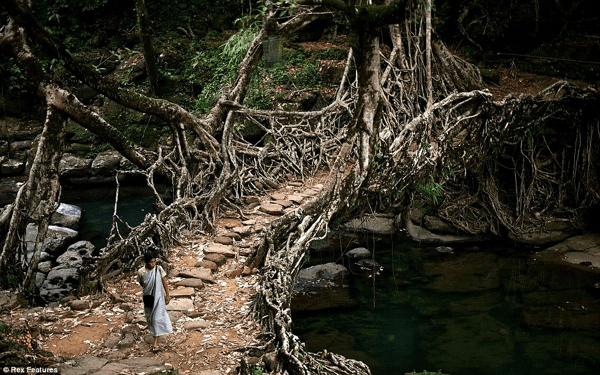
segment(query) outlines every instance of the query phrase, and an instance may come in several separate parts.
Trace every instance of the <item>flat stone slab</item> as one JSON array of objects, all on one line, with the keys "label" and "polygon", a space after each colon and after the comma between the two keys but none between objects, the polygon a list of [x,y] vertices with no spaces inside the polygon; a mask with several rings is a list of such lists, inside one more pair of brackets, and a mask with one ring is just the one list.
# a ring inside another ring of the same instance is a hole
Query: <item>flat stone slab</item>
[{"label": "flat stone slab", "polygon": [[205,254],[204,260],[210,261],[215,263],[218,266],[220,266],[226,263],[226,257],[223,255],[215,253],[207,253],[209,254]]},{"label": "flat stone slab", "polygon": [[233,246],[219,244],[217,243],[212,243],[214,244],[209,244],[205,250],[204,248],[204,253],[207,254],[215,254],[222,255],[226,257],[235,257],[236,254],[232,247]]},{"label": "flat stone slab", "polygon": [[183,324],[183,327],[188,330],[204,329],[209,327],[210,326],[209,322],[208,322],[204,320],[199,320],[197,321],[188,321]]},{"label": "flat stone slab", "polygon": [[287,208],[293,206],[293,202],[292,202],[288,200],[278,200],[274,202],[274,203],[279,205],[285,208]]},{"label": "flat stone slab", "polygon": [[170,303],[166,306],[167,311],[187,311],[192,310],[194,309],[194,305],[192,300],[188,298],[177,298],[175,299],[171,299]]},{"label": "flat stone slab", "polygon": [[287,198],[285,194],[276,193],[271,195],[271,199],[276,200],[274,201],[281,200],[286,200],[286,198]]},{"label": "flat stone slab", "polygon": [[177,289],[170,291],[170,296],[173,297],[190,297],[195,295],[195,289],[192,287],[184,287],[186,288]]},{"label": "flat stone slab", "polygon": [[199,279],[205,282],[214,283],[214,279],[212,274],[210,270],[209,269],[201,268],[197,268],[197,269],[186,271],[182,271],[179,273],[179,277],[188,278],[192,278]]},{"label": "flat stone slab", "polygon": [[242,226],[240,227],[236,227],[232,229],[235,233],[238,233],[241,237],[245,237],[249,236],[252,232],[252,227],[248,226]]},{"label": "flat stone slab", "polygon": [[223,236],[219,236],[214,239],[215,244],[216,243],[217,243],[225,245],[231,245],[233,244],[233,240],[231,237]]},{"label": "flat stone slab", "polygon": [[263,203],[262,205],[261,203],[259,210],[268,214],[273,215],[283,215],[284,211],[282,206],[278,204],[270,203]]},{"label": "flat stone slab", "polygon": [[299,204],[304,200],[304,197],[303,197],[299,195],[289,195],[286,199],[294,203]]}]

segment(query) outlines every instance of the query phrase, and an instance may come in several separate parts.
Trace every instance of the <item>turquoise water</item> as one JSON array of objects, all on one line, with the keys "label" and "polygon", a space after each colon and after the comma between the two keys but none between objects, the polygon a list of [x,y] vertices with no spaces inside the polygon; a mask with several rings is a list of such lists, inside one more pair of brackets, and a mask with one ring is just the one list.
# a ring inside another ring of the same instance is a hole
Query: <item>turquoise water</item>
[{"label": "turquoise water", "polygon": [[313,263],[336,261],[350,267],[351,273],[344,288],[328,294],[326,303],[337,303],[331,296],[338,296],[340,306],[316,311],[303,311],[301,306],[294,310],[294,331],[305,343],[308,351],[327,350],[360,360],[370,366],[373,375],[396,375],[414,371],[439,371],[453,375],[492,374],[513,375],[550,374],[588,375],[600,373],[600,306],[598,295],[591,289],[589,276],[579,279],[571,275],[568,283],[560,268],[534,265],[529,257],[533,252],[501,245],[455,248],[453,254],[443,254],[428,246],[421,246],[405,238],[394,243],[372,242],[365,247],[375,251],[375,259],[384,269],[377,275],[351,264],[338,254],[312,254]]},{"label": "turquoise water", "polygon": [[[100,187],[81,189],[64,189],[61,198],[61,202],[79,206],[82,210],[82,218],[80,223],[78,240],[86,240],[92,242],[98,250],[105,246],[110,232],[115,199],[116,187],[112,186],[100,186]],[[132,227],[141,223],[144,219],[145,215],[152,212],[152,206],[154,199],[150,189],[145,186],[138,186],[126,185],[120,187],[119,196],[119,203],[117,214]]]}]

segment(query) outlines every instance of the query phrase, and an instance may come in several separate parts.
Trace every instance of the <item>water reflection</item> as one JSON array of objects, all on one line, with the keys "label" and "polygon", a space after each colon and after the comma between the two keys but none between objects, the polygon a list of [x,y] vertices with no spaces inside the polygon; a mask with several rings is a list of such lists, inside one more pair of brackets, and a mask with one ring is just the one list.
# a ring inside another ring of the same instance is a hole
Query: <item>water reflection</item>
[{"label": "water reflection", "polygon": [[[404,239],[401,243],[384,246],[379,243],[375,251],[377,262],[384,266],[384,271],[375,277],[345,262],[352,272],[348,280],[348,297],[344,297],[344,308],[308,311],[294,302],[294,331],[305,342],[309,351],[330,350],[369,364],[374,375],[401,374],[412,371],[442,371],[453,375],[468,374],[600,374],[600,304],[588,285],[600,281],[598,274],[579,276],[561,266],[536,264],[529,253],[504,246],[489,248],[456,248],[452,254],[442,254],[433,247],[421,246]],[[354,299],[354,305],[348,303],[347,298]],[[339,253],[332,260],[339,259]]]},{"label": "water reflection", "polygon": [[[78,240],[86,240],[92,242],[97,249],[104,247],[110,231],[114,209],[114,203],[116,187],[112,186],[102,186],[93,188],[79,189],[64,189],[61,198],[61,202],[79,206],[82,210],[82,220],[80,224]],[[142,222],[146,214],[151,213],[154,200],[150,189],[146,186],[125,185],[120,187],[119,198],[118,215],[131,226],[136,226]]]}]

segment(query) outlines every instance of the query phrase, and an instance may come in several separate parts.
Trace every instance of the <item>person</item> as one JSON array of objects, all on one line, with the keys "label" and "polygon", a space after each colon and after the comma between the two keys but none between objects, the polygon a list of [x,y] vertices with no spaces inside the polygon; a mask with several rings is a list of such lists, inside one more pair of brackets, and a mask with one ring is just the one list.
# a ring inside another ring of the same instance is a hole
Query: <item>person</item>
[{"label": "person", "polygon": [[156,264],[156,260],[155,255],[151,252],[147,252],[144,256],[145,265],[138,270],[138,281],[143,289],[143,293],[144,311],[148,327],[154,338],[152,350],[155,354],[159,349],[159,336],[173,332],[170,318],[165,307],[170,301],[170,295],[166,279],[166,273],[162,267]]}]

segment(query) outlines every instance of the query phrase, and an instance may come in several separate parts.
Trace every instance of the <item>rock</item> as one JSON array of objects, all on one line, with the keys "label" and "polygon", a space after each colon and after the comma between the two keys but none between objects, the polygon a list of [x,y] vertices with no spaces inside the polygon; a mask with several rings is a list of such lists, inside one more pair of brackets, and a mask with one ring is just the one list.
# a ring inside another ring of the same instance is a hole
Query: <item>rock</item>
[{"label": "rock", "polygon": [[195,291],[193,287],[183,287],[185,288],[177,289],[170,291],[170,295],[172,298],[175,297],[188,297],[193,296],[195,295]]},{"label": "rock", "polygon": [[[241,236],[237,233],[233,232],[226,232],[228,233],[224,233],[223,236],[231,238],[232,240],[239,241],[241,240]],[[233,244],[233,241],[232,242]]]},{"label": "rock", "polygon": [[248,196],[245,198],[245,202],[246,204],[259,203],[259,198],[255,196]]},{"label": "rock", "polygon": [[299,195],[289,195],[286,199],[292,202],[297,204],[301,204],[304,199],[305,198]]},{"label": "rock", "polygon": [[113,150],[110,150],[99,153],[96,157],[91,164],[91,173],[95,176],[104,176],[111,177],[114,181],[114,171],[118,169],[120,165],[123,158],[119,152]]},{"label": "rock", "polygon": [[446,234],[455,234],[459,231],[447,222],[435,216],[425,215],[423,218],[423,226],[429,230],[435,233]]},{"label": "rock", "polygon": [[35,277],[35,284],[37,288],[40,288],[43,284],[46,278],[46,274],[41,272],[36,272]]},{"label": "rock", "polygon": [[380,267],[382,266],[375,261],[371,259],[360,259],[356,264],[357,266],[371,269]]},{"label": "rock", "polygon": [[39,263],[38,264],[38,270],[43,273],[46,274],[50,272],[52,268],[52,262],[50,261],[44,261]]},{"label": "rock", "polygon": [[59,256],[56,260],[57,263],[67,268],[78,268],[82,266],[84,257],[91,257],[93,252],[95,249],[94,245],[88,241],[79,241],[74,244],[68,247],[66,252]]},{"label": "rock", "polygon": [[517,234],[510,232],[508,236],[511,239],[517,242],[531,246],[542,246],[562,241],[566,239],[570,236],[570,232],[560,231],[538,231],[540,232],[531,233]]},{"label": "rock", "polygon": [[194,270],[188,271],[181,271],[179,275],[180,277],[187,278],[192,278],[199,279],[205,282],[214,283],[214,279],[210,270],[202,268],[199,268]]},{"label": "rock", "polygon": [[366,232],[385,235],[389,234],[393,234],[395,231],[394,226],[394,222],[393,218],[382,216],[372,215],[371,215],[353,219],[343,224],[343,226],[346,230],[360,232]]},{"label": "rock", "polygon": [[293,206],[293,203],[291,201],[287,200],[277,200],[273,203],[276,204],[277,204],[283,207],[283,208],[287,208]]},{"label": "rock", "polygon": [[215,244],[216,243],[217,243],[225,245],[231,245],[233,244],[233,240],[231,237],[223,236],[219,236],[214,239]]},{"label": "rock", "polygon": [[285,194],[275,193],[270,196],[272,200],[276,200],[274,201],[281,200],[286,200],[286,198],[287,198]]},{"label": "rock", "polygon": [[243,269],[242,274],[243,276],[247,276],[253,274],[253,269],[249,268],[248,266],[244,266]]},{"label": "rock", "polygon": [[435,248],[435,250],[441,253],[449,254],[453,253],[453,249],[452,247],[444,246],[439,246]]},{"label": "rock", "polygon": [[183,327],[188,330],[192,330],[209,328],[210,324],[207,322],[203,320],[199,320],[195,321],[188,321],[183,324]]},{"label": "rock", "polygon": [[48,274],[40,289],[40,296],[48,302],[57,301],[69,294],[73,290],[74,290],[79,280],[78,269],[72,268],[64,268],[62,269],[53,269]]},{"label": "rock", "polygon": [[214,272],[218,270],[218,268],[217,264],[209,260],[203,259],[203,260],[196,263],[195,266],[196,267],[204,268],[209,269]]},{"label": "rock", "polygon": [[243,221],[242,220],[242,224],[247,226],[251,226],[256,224],[256,220],[252,219],[247,220]]},{"label": "rock", "polygon": [[530,256],[528,263],[528,273],[541,284],[545,287],[552,289],[577,289],[589,287],[595,283],[600,275],[600,234],[592,233],[569,238],[562,242]]},{"label": "rock", "polygon": [[338,280],[342,279],[347,276],[349,272],[347,268],[341,265],[334,263],[327,263],[324,264],[313,266],[299,271],[297,278],[306,280],[317,281],[318,279],[331,280]]},{"label": "rock", "polygon": [[232,269],[225,272],[226,276],[230,278],[234,278],[241,275],[243,270],[243,268],[234,268],[236,269]]},{"label": "rock", "polygon": [[73,300],[72,302],[71,300],[70,306],[72,310],[81,311],[86,310],[89,308],[89,304],[87,301],[81,300]]},{"label": "rock", "polygon": [[141,333],[141,331],[138,325],[137,324],[135,325],[131,325],[125,326],[122,330],[122,334],[128,334],[137,335]]},{"label": "rock", "polygon": [[206,260],[214,263],[218,266],[220,266],[226,263],[227,259],[224,255],[217,253],[207,253],[209,254],[205,254],[204,260]]},{"label": "rock", "polygon": [[90,167],[91,169],[92,160],[78,157],[74,155],[69,154],[65,154],[61,160],[59,164],[59,174],[61,178],[65,178],[69,180],[76,178],[88,178]]},{"label": "rock", "polygon": [[232,229],[235,233],[239,234],[242,238],[247,237],[252,233],[252,228],[249,226],[243,226],[239,227],[236,227]]},{"label": "rock", "polygon": [[[75,239],[78,234],[78,232],[71,229],[50,225],[48,228],[47,233],[42,246],[42,250],[50,254],[58,254],[70,244]],[[31,223],[27,225],[25,237],[25,241],[27,245],[27,249],[29,253],[33,252],[38,230],[36,224]]]},{"label": "rock", "polygon": [[108,337],[110,338],[106,339],[103,345],[104,345],[104,347],[111,349],[115,347],[120,342],[121,338],[119,337],[114,336],[112,337]]},{"label": "rock", "polygon": [[52,215],[50,224],[75,230],[78,229],[79,224],[81,217],[82,212],[81,208],[73,205],[61,203],[56,211]]},{"label": "rock", "polygon": [[123,339],[118,343],[117,347],[120,349],[130,348],[134,346],[135,344],[135,338],[132,333],[127,333]]},{"label": "rock", "polygon": [[10,159],[1,163],[0,170],[0,174],[4,175],[5,176],[18,175],[22,173],[25,169],[25,163],[21,161]]},{"label": "rock", "polygon": [[167,311],[186,311],[193,310],[194,306],[192,300],[188,298],[173,298],[175,299],[171,299],[170,303],[166,306]]},{"label": "rock", "polygon": [[371,252],[367,249],[363,247],[359,247],[346,252],[346,256],[351,259],[362,259],[371,257]]},{"label": "rock", "polygon": [[184,279],[174,284],[177,286],[194,287],[192,288],[199,289],[203,289],[205,286],[203,281],[199,279]]},{"label": "rock", "polygon": [[204,250],[204,253],[208,255],[209,254],[215,254],[220,255],[231,258],[236,256],[236,254],[232,247],[233,246],[224,245],[215,243],[211,243],[213,244],[209,244]]},{"label": "rock", "polygon": [[90,374],[101,369],[101,368],[109,361],[105,359],[87,355],[76,359],[76,365],[72,367],[65,363],[60,364],[60,375],[73,375]]},{"label": "rock", "polygon": [[259,210],[268,214],[273,215],[283,215],[284,213],[283,208],[281,205],[270,203],[263,203],[262,205],[261,203]]},{"label": "rock", "polygon": [[415,241],[428,244],[452,244],[483,241],[491,239],[491,236],[477,235],[443,235],[435,234],[424,228],[415,224],[410,220],[406,220],[406,229],[411,238]]}]

